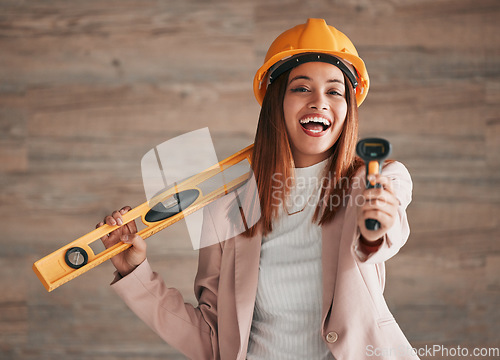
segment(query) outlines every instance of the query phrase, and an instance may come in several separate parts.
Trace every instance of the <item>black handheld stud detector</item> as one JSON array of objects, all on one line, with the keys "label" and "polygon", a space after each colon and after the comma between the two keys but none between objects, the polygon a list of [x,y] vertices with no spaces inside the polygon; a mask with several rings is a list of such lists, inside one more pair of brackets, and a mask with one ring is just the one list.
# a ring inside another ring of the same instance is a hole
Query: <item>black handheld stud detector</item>
[{"label": "black handheld stud detector", "polygon": [[[366,167],[366,188],[377,188],[382,185],[368,181],[368,176],[381,173],[384,160],[391,154],[391,144],[387,140],[379,138],[368,138],[360,140],[357,144],[356,149],[357,155],[365,161]],[[368,230],[377,230],[381,227],[379,221],[372,219],[365,219],[365,225]]]}]

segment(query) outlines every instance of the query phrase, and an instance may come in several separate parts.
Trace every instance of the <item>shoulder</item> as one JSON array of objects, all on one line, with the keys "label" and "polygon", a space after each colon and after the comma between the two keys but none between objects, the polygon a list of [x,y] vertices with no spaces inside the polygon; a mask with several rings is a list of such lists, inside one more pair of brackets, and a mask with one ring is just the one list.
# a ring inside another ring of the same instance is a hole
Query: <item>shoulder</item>
[{"label": "shoulder", "polygon": [[244,233],[249,228],[253,226],[257,223],[261,216],[260,207],[260,202],[257,190],[257,186],[253,177],[249,181],[237,189],[232,191],[211,203],[204,208],[204,225],[206,229],[212,229],[212,232],[217,235],[218,241],[222,242]]}]

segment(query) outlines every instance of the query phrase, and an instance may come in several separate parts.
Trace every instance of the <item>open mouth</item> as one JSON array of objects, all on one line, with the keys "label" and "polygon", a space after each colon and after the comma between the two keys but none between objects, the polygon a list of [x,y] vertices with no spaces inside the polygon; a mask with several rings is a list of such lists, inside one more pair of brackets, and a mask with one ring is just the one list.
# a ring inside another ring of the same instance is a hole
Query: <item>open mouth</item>
[{"label": "open mouth", "polygon": [[302,119],[298,120],[301,126],[306,132],[314,134],[319,134],[327,130],[331,126],[331,122],[327,119],[323,117],[315,116],[313,117],[306,117]]}]

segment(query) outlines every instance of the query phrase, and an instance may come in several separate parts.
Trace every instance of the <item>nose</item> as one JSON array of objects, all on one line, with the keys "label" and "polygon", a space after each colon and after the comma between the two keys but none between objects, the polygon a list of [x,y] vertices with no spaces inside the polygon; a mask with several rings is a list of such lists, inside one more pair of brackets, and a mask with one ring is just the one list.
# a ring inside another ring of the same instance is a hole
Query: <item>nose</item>
[{"label": "nose", "polygon": [[319,92],[316,92],[311,94],[311,98],[309,103],[309,107],[312,109],[319,110],[328,110],[329,106],[325,95]]}]

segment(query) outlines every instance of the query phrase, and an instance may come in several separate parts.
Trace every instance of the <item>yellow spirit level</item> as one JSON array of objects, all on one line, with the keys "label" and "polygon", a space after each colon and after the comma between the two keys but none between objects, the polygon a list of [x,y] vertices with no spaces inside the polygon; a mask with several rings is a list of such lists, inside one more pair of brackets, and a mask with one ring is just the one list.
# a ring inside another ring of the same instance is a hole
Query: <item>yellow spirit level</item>
[{"label": "yellow spirit level", "polygon": [[[222,161],[160,193],[148,201],[134,208],[124,215],[122,226],[140,217],[146,227],[137,233],[144,239],[175,223],[190,214],[202,208],[218,198],[240,187],[251,177],[251,171],[247,172],[225,183],[221,186],[204,194],[200,185],[231,167],[246,160],[250,165],[253,145],[249,146]],[[105,224],[39,260],[34,263],[33,269],[41,282],[49,292],[100,264],[130,247],[131,245],[120,242],[109,248],[98,253],[94,252],[91,246],[94,241],[101,241],[100,238],[119,228],[119,225],[112,226]],[[170,207],[176,210],[169,211]]]}]

